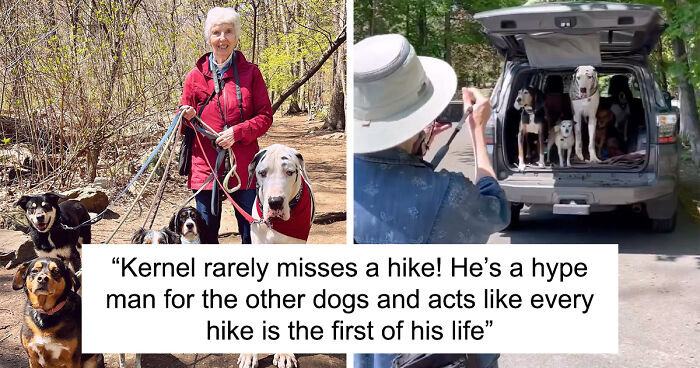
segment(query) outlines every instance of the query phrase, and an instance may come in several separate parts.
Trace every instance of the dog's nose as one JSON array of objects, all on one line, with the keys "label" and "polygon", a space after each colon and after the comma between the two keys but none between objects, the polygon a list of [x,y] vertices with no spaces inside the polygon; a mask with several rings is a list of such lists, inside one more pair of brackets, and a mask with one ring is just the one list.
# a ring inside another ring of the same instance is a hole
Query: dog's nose
[{"label": "dog's nose", "polygon": [[581,88],[580,89],[581,94],[582,93],[586,93],[586,89],[587,88],[583,87]]},{"label": "dog's nose", "polygon": [[36,282],[41,283],[39,284],[43,284],[49,281],[47,275],[43,274],[39,274],[36,278]]},{"label": "dog's nose", "polygon": [[188,222],[185,226],[187,227],[185,228],[189,230],[193,229],[194,225],[195,224],[189,223]]},{"label": "dog's nose", "polygon": [[519,97],[517,98],[516,99],[517,102],[521,102],[521,98]]},{"label": "dog's nose", "polygon": [[36,216],[37,220],[41,221],[44,220],[45,216],[46,215],[38,215]]},{"label": "dog's nose", "polygon": [[283,208],[284,198],[280,196],[276,197],[270,197],[268,200],[268,204],[270,209],[276,210],[280,210]]}]

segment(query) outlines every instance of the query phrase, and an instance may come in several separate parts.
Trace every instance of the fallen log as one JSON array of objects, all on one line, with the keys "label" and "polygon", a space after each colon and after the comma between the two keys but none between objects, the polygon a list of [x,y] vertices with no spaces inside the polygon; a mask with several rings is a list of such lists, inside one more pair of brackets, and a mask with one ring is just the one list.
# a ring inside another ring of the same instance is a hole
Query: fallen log
[{"label": "fallen log", "polygon": [[332,211],[328,212],[321,213],[316,215],[313,222],[314,224],[325,225],[340,221],[346,221],[346,211]]}]

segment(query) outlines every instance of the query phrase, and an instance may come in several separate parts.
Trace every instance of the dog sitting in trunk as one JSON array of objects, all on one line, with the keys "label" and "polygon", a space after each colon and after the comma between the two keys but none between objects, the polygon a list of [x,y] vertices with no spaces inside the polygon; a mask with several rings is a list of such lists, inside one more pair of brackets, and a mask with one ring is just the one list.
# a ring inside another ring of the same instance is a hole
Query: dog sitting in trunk
[{"label": "dog sitting in trunk", "polygon": [[524,171],[527,157],[527,162],[531,162],[532,158],[530,154],[529,140],[527,138],[528,134],[536,134],[538,139],[537,150],[539,157],[537,163],[539,167],[544,167],[545,163],[544,158],[544,149],[543,145],[544,139],[545,122],[544,99],[542,92],[533,87],[530,87],[519,90],[514,103],[514,108],[521,113],[520,125],[518,132],[518,171]]}]

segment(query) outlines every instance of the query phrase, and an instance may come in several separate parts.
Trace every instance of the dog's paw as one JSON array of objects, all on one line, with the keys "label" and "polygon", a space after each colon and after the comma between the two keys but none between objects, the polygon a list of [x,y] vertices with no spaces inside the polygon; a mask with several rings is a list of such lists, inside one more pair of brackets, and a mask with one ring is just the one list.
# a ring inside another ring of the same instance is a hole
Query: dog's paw
[{"label": "dog's paw", "polygon": [[595,155],[597,154],[591,154],[591,156],[589,160],[587,161],[590,163],[599,163],[602,161]]},{"label": "dog's paw", "polygon": [[238,368],[255,368],[258,364],[257,354],[251,354],[248,353],[244,354],[240,354],[238,358],[237,365],[238,363]]},{"label": "dog's paw", "polygon": [[294,354],[290,353],[275,353],[273,361],[273,365],[279,368],[292,368],[297,366],[297,361],[295,358]]},{"label": "dog's paw", "polygon": [[525,170],[526,166],[523,162],[521,162],[517,165],[518,171],[523,172]]},{"label": "dog's paw", "polygon": [[544,168],[545,166],[545,162],[542,160],[541,159],[538,163],[538,165],[540,168]]}]

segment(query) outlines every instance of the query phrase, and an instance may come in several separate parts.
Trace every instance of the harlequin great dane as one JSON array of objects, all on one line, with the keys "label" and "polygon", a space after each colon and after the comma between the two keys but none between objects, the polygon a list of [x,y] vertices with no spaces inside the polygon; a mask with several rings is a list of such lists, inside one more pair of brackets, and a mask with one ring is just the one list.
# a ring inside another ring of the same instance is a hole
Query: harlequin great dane
[{"label": "harlequin great dane", "polygon": [[282,243],[306,243],[308,238],[315,211],[314,198],[305,168],[305,163],[301,154],[294,149],[280,144],[274,144],[258,152],[249,166],[249,186],[254,176],[257,180],[256,188],[257,196],[250,214],[256,221],[251,226],[251,241],[255,244]]},{"label": "harlequin great dane", "polygon": [[593,66],[579,66],[575,71],[571,84],[570,97],[572,105],[573,119],[578,124],[575,124],[575,151],[579,160],[584,160],[582,149],[582,145],[581,126],[587,121],[589,139],[588,144],[589,162],[594,163],[600,162],[595,150],[595,134],[597,122],[596,114],[600,99],[600,95],[598,89],[598,77],[597,72]]}]

